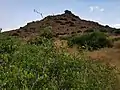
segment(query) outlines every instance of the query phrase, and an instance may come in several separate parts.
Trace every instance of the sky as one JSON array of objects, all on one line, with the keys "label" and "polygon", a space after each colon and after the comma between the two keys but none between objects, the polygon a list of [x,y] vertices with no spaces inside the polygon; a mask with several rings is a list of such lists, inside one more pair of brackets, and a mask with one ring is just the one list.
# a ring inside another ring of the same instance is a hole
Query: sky
[{"label": "sky", "polygon": [[98,22],[103,25],[108,25],[112,27],[120,28],[120,0],[0,0],[0,28],[2,28],[4,32],[5,31],[19,28],[20,27],[24,26],[29,22],[39,20],[43,19],[42,18],[38,13],[34,12],[34,8],[35,9],[44,15],[42,16],[45,17],[49,15],[55,15],[64,13],[65,10],[69,10],[73,12],[74,14],[78,16],[82,19],[84,19]]}]

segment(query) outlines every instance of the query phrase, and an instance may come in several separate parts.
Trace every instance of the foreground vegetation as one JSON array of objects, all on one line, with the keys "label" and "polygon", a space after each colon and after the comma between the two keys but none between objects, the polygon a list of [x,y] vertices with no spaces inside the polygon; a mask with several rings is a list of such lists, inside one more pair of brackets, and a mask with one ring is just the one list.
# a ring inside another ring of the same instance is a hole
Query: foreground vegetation
[{"label": "foreground vegetation", "polygon": [[113,68],[107,65],[105,65],[100,62],[95,61],[84,58],[80,55],[76,56],[72,56],[70,55],[66,52],[56,52],[56,49],[54,48],[53,41],[51,38],[41,37],[37,37],[39,38],[32,40],[27,41],[29,42],[24,42],[19,39],[15,37],[11,37],[2,35],[0,35],[0,89],[3,90],[114,90],[118,89],[118,83],[117,76]]}]

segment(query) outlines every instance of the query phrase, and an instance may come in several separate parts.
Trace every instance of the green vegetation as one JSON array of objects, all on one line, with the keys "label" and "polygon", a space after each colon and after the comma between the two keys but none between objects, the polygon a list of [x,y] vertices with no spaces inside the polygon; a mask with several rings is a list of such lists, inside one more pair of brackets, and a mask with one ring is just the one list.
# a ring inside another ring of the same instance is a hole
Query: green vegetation
[{"label": "green vegetation", "polygon": [[113,33],[116,34],[120,34],[120,29],[116,29],[118,30],[114,30]]},{"label": "green vegetation", "polygon": [[111,40],[115,42],[116,41],[120,41],[120,37],[114,37],[116,38],[111,38]]},{"label": "green vegetation", "polygon": [[17,46],[21,43],[18,42],[16,38],[12,37],[8,36],[10,37],[6,36],[3,36],[5,35],[0,34],[0,53],[2,54],[7,53],[11,54],[14,53],[17,48]]},{"label": "green vegetation", "polygon": [[[119,85],[117,81],[117,76],[114,71],[114,69],[109,66],[103,65],[102,63],[93,61],[92,60],[88,60],[79,56],[72,56],[65,52],[57,52],[54,48],[53,44],[53,40],[49,38],[41,37],[38,38],[30,41],[27,42],[29,43],[24,43],[17,38],[15,37],[3,36],[5,35],[0,35],[0,89],[3,90],[116,90],[118,85]],[[104,44],[107,42],[105,38],[101,39]],[[82,37],[83,39],[85,38],[86,39],[83,35]],[[88,37],[92,37],[91,35]],[[99,39],[97,36],[95,37]]]},{"label": "green vegetation", "polygon": [[48,27],[43,28],[41,33],[41,37],[50,38],[52,38],[53,37],[52,32],[52,27],[50,26]]},{"label": "green vegetation", "polygon": [[92,32],[94,33],[89,33],[82,35],[80,35],[72,37],[67,38],[69,45],[72,46],[76,44],[80,46],[80,47],[87,48],[89,50],[95,50],[106,47],[112,47],[111,41],[107,39],[107,37],[104,33],[100,32]]}]

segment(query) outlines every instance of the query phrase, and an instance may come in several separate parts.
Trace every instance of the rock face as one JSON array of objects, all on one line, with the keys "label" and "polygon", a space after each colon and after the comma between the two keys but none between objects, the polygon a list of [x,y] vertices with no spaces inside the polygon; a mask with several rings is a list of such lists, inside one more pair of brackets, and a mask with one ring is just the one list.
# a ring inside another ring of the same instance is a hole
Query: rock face
[{"label": "rock face", "polygon": [[46,17],[40,21],[34,21],[29,23],[28,22],[26,26],[22,27],[19,28],[19,29],[6,32],[4,32],[10,34],[8,35],[17,36],[24,37],[36,35],[39,33],[40,33],[41,30],[43,30],[43,28],[50,26],[52,27],[52,32],[54,36],[63,35],[69,35],[77,33],[92,32],[94,28],[94,30],[100,30],[104,32],[110,32],[110,33],[115,30],[115,29],[108,26],[103,26],[99,24],[96,22],[84,20],[80,19],[78,16],[74,15],[71,11],[67,10],[64,10],[66,11],[62,14],[61,15],[49,16]]}]

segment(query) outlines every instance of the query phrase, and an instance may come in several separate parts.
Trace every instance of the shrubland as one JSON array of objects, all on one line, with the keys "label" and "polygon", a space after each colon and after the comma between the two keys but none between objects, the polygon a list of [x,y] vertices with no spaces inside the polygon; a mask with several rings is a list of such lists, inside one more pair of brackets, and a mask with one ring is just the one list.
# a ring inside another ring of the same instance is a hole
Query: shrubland
[{"label": "shrubland", "polygon": [[93,32],[91,33],[84,34],[82,35],[78,35],[66,38],[67,41],[68,39],[68,42],[69,46],[78,45],[80,48],[90,50],[96,50],[106,47],[112,47],[112,41],[108,39],[107,35],[102,32]]},{"label": "shrubland", "polygon": [[[44,35],[36,38],[25,43],[24,43],[19,39],[17,37],[13,37],[7,36],[0,34],[0,89],[3,90],[114,90],[118,89],[118,81],[116,73],[114,68],[97,61],[94,61],[87,58],[83,58],[81,55],[75,56],[73,56],[66,52],[65,51],[61,52],[57,52],[54,47],[53,40],[52,38],[48,38]],[[104,43],[106,47],[109,43],[105,37],[98,37],[95,33],[95,36],[93,36],[89,35],[85,37],[83,35],[79,40],[79,38],[75,40],[74,39],[70,40],[74,43],[73,44],[78,42],[80,40],[83,44],[84,40],[88,40],[86,41],[91,43],[86,43],[95,48],[103,47],[103,45],[100,41]],[[91,41],[91,42],[87,39],[89,38],[93,38],[91,39],[96,41],[95,42]],[[95,45],[97,41],[99,44],[100,42],[100,46]]]}]

